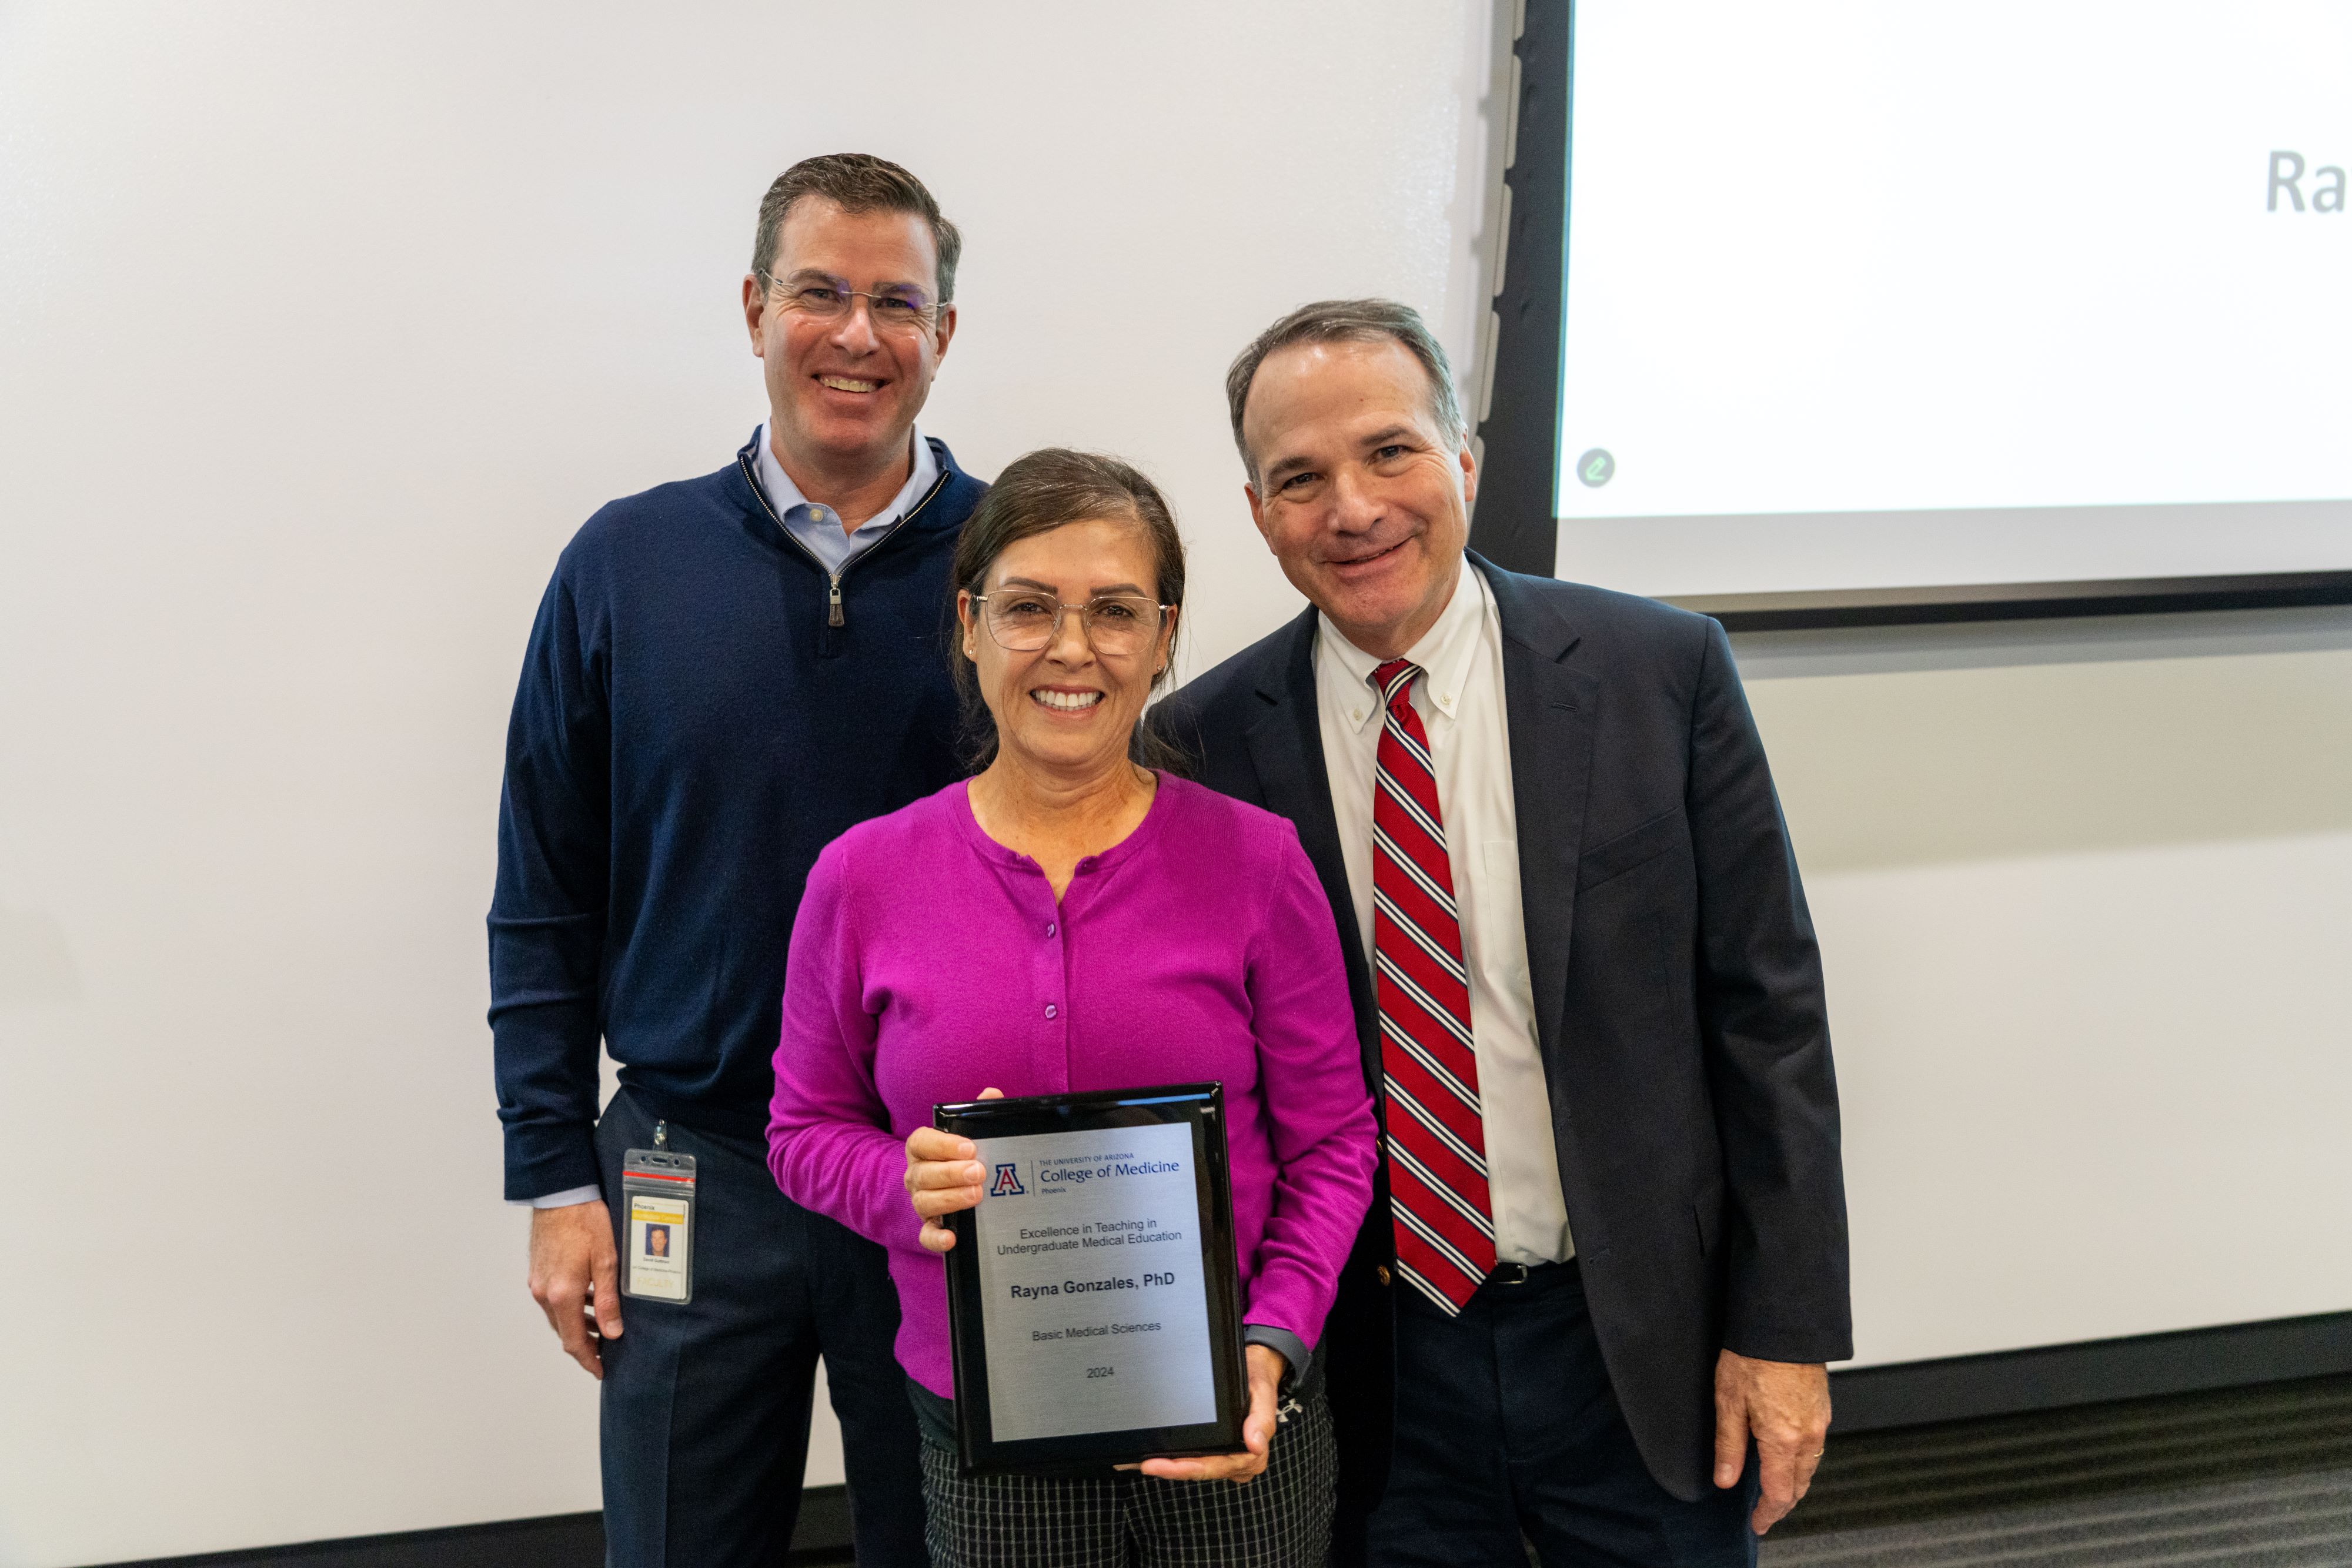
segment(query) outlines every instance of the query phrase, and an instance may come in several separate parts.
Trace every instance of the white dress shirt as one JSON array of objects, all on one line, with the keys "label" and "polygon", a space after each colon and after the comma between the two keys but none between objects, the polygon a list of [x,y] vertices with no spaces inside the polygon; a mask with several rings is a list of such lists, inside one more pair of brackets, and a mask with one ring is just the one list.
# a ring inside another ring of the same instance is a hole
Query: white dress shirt
[{"label": "white dress shirt", "polygon": [[[1497,1261],[1530,1264],[1564,1261],[1574,1253],[1559,1177],[1545,1069],[1538,1051],[1524,927],[1498,612],[1485,577],[1465,560],[1447,608],[1406,657],[1423,670],[1409,696],[1428,734],[1465,956]],[[1369,962],[1373,944],[1373,801],[1383,708],[1370,674],[1383,661],[1354,646],[1325,618],[1320,618],[1316,656],[1320,737],[1359,932]]]},{"label": "white dress shirt", "polygon": [[853,531],[845,529],[841,517],[833,507],[808,501],[777,460],[764,422],[756,434],[756,472],[769,503],[792,536],[814,554],[829,574],[837,575],[848,563],[877,542],[926,495],[940,477],[940,468],[918,426],[912,430],[913,463],[908,480],[881,510]]},{"label": "white dress shirt", "polygon": [[[757,476],[769,504],[790,534],[816,557],[829,575],[835,576],[898,522],[936,485],[941,470],[918,426],[911,431],[914,458],[909,478],[882,510],[853,531],[845,529],[838,513],[831,507],[809,502],[782,467],[768,439],[768,429],[764,422],[754,435]],[[589,1185],[509,1203],[538,1207],[563,1207],[601,1198],[600,1187]]]}]

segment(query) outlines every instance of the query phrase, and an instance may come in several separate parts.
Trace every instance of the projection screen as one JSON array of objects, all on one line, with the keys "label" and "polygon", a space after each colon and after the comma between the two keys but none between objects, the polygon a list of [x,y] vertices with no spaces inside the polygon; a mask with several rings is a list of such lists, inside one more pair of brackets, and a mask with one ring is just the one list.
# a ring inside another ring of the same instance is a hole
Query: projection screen
[{"label": "projection screen", "polygon": [[2352,9],[2324,0],[2257,0],[2224,9],[2091,0],[1918,8],[1791,0],[1768,6],[1586,0],[1570,7],[1565,47],[1526,52],[1498,369],[1486,434],[1491,472],[1481,535],[1525,569],[1732,610],[1854,614],[1856,608],[2041,599],[2040,614],[2137,590],[2168,601],[2342,602],[2352,591],[2352,214],[2345,210],[2352,146]]}]

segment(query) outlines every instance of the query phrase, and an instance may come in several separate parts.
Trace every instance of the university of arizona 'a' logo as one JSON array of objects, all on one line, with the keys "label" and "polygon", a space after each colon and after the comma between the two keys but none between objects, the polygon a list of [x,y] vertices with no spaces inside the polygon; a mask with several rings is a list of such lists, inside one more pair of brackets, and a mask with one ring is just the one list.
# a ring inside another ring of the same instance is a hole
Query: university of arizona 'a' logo
[{"label": "university of arizona 'a' logo", "polygon": [[995,1174],[987,1194],[991,1197],[1025,1195],[1026,1190],[1018,1175],[1017,1162],[1003,1162],[995,1165]]}]

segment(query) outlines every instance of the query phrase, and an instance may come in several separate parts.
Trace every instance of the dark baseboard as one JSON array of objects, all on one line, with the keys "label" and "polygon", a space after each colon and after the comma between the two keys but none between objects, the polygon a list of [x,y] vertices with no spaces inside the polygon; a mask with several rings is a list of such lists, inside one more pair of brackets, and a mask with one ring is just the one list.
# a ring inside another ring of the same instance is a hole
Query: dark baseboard
[{"label": "dark baseboard", "polygon": [[[110,1568],[599,1568],[605,1557],[601,1513],[589,1512],[121,1563]],[[792,1568],[852,1563],[850,1521],[845,1487],[806,1488],[788,1563]]]},{"label": "dark baseboard", "polygon": [[1853,1432],[2352,1373],[2352,1312],[2334,1313],[1832,1372],[1836,1430]]}]

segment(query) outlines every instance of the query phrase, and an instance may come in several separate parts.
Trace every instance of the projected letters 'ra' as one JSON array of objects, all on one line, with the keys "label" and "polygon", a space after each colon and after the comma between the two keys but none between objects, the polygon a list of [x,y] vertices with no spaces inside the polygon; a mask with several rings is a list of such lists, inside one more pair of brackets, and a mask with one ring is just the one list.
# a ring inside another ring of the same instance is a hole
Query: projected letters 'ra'
[{"label": "projected letters 'ra'", "polygon": [[2280,211],[2282,195],[2291,205],[2288,210],[2298,213],[2337,214],[2344,213],[2347,183],[2347,171],[2341,164],[2327,164],[2310,171],[2311,190],[2307,207],[2303,186],[2306,164],[2302,153],[2289,150],[2271,152],[2266,211]]}]

